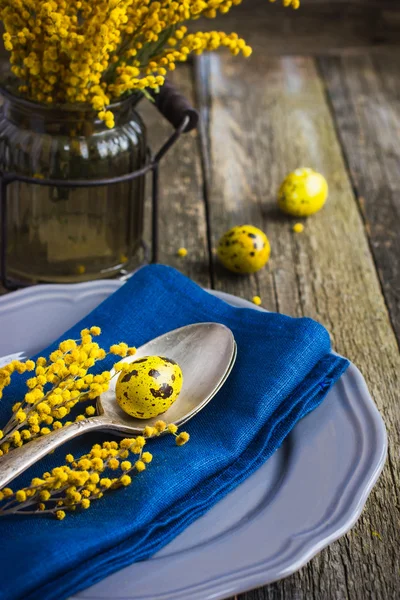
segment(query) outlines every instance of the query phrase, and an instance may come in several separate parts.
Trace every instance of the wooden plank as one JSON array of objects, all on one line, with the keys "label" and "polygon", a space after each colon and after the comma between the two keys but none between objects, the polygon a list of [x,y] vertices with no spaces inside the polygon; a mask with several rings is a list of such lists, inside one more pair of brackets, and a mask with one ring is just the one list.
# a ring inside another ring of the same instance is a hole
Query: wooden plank
[{"label": "wooden plank", "polygon": [[375,56],[368,55],[321,58],[319,62],[333,111],[346,160],[349,166],[353,185],[370,238],[372,251],[397,337],[400,343],[400,237],[399,233],[400,207],[400,84],[398,75],[400,71],[400,52],[386,53]]},{"label": "wooden plank", "polygon": [[[294,315],[308,315],[325,324],[331,332],[335,348],[358,365],[366,378],[371,392],[386,421],[390,443],[388,463],[356,527],[350,533],[317,556],[298,573],[269,587],[240,596],[240,600],[283,599],[382,599],[395,598],[399,588],[398,528],[399,524],[399,461],[398,395],[400,367],[400,357],[361,220],[323,89],[314,61],[308,58],[269,58],[266,53],[258,52],[248,61],[221,55],[203,58],[198,76],[204,90],[198,97],[209,104],[201,110],[209,116],[210,202],[213,242],[231,225],[248,222],[264,229],[271,240],[272,256],[269,265],[257,275],[246,278],[228,275],[216,264],[216,288],[249,298],[258,290],[266,307]],[[330,198],[324,210],[308,220],[304,234],[294,234],[291,230],[292,220],[279,214],[276,209],[276,190],[285,174],[300,165],[311,166],[325,174],[330,184]],[[372,534],[378,530],[382,540]]]},{"label": "wooden plank", "polygon": [[228,14],[220,15],[217,19],[194,21],[190,27],[195,30],[203,30],[216,29],[228,32],[235,31],[241,36],[257,51],[266,52],[270,55],[304,55],[328,53],[342,49],[352,48],[361,50],[366,47],[380,47],[386,45],[398,45],[400,41],[400,6],[397,0],[349,1],[344,0],[328,1],[320,1],[302,0],[300,9],[296,11],[284,8],[278,0],[273,6],[264,0],[244,0],[240,6],[234,6]]},{"label": "wooden plank", "polygon": [[[160,169],[160,251],[159,262],[173,266],[202,285],[209,287],[210,283],[209,270],[209,260],[206,231],[205,210],[203,200],[202,179],[198,135],[195,131],[182,136],[162,161]],[[172,127],[149,102],[143,101],[140,106],[140,112],[147,126],[149,138],[153,151],[159,149],[172,131]],[[194,102],[190,66],[182,65],[169,78],[187,98]],[[150,199],[148,196],[147,211],[146,239],[150,242]],[[189,252],[184,259],[177,256],[177,250],[184,246]]]}]

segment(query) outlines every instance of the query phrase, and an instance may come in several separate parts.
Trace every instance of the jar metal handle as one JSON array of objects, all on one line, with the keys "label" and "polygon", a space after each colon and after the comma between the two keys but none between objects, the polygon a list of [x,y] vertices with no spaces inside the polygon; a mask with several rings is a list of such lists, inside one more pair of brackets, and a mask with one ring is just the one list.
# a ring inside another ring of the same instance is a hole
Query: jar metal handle
[{"label": "jar metal handle", "polygon": [[193,108],[189,102],[175,87],[172,83],[166,80],[164,84],[160,89],[158,93],[153,92],[152,94],[156,106],[159,111],[174,127],[176,130],[181,125],[185,117],[189,117],[189,120],[184,132],[188,132],[196,128],[199,120],[199,112]]}]

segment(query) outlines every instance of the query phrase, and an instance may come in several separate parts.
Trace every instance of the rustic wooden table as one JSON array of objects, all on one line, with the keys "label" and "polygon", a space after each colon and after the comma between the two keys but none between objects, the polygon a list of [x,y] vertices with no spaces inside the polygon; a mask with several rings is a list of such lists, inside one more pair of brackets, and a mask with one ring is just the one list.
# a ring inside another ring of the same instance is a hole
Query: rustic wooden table
[{"label": "rustic wooden table", "polygon": [[[309,315],[327,326],[331,333],[335,349],[352,360],[362,371],[386,424],[389,440],[389,452],[386,466],[358,522],[349,533],[316,556],[307,566],[287,579],[239,596],[238,600],[374,599],[391,600],[400,597],[400,457],[399,353],[400,323],[400,47],[386,47],[394,31],[381,25],[388,12],[362,13],[365,8],[356,2],[344,23],[324,18],[325,36],[311,7],[306,8],[302,27],[269,24],[271,36],[264,35],[269,22],[260,8],[251,18],[246,14],[231,27],[247,34],[256,49],[250,61],[221,54],[205,57],[194,64],[176,70],[173,79],[181,90],[198,105],[202,119],[201,131],[186,135],[166,158],[162,168],[161,237],[161,262],[175,266],[200,284],[249,298],[260,294],[265,308],[295,316]],[[276,211],[276,192],[281,179],[290,171],[301,165],[315,168],[326,176],[330,187],[329,201],[323,211],[306,221],[304,234],[292,233],[292,221]],[[231,276],[220,268],[213,253],[219,236],[233,225],[250,223],[267,231],[273,251],[266,269],[251,277]],[[142,107],[154,144],[159,144],[169,130],[150,105]],[[175,253],[181,245],[189,249],[186,259],[179,259]],[[289,32],[284,40],[279,34],[279,27]],[[281,55],[284,47],[289,47],[292,56]]]}]

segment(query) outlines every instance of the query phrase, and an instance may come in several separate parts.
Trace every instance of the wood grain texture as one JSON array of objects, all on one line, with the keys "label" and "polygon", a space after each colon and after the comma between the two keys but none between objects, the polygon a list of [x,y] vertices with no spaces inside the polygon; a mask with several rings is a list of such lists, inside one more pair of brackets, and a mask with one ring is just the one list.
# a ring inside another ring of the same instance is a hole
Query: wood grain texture
[{"label": "wood grain texture", "polygon": [[[399,461],[398,450],[400,442],[398,396],[400,365],[398,349],[378,280],[363,224],[353,192],[321,81],[314,60],[309,58],[268,58],[259,53],[250,62],[238,61],[229,57],[215,56],[202,59],[199,78],[204,89],[199,97],[209,105],[201,111],[209,116],[210,204],[213,242],[231,225],[248,222],[264,229],[271,240],[272,256],[266,269],[252,277],[229,276],[215,264],[216,288],[248,298],[258,291],[266,308],[297,316],[308,315],[325,324],[331,332],[336,350],[347,356],[361,369],[387,425],[390,443],[388,463],[368,502],[367,507],[353,531],[321,553],[299,572],[281,582],[240,596],[240,600],[272,599],[303,600],[311,598],[364,600],[370,598],[386,600],[396,597],[400,586],[400,566],[398,550],[399,512]],[[325,174],[330,184],[330,198],[324,211],[307,220],[304,234],[294,234],[291,229],[292,221],[276,212],[276,190],[285,173],[301,165],[309,165]],[[371,532],[378,531],[381,539]]]},{"label": "wood grain texture", "polygon": [[[159,262],[173,266],[203,285],[209,287],[210,283],[208,264],[209,265],[200,158],[197,131],[182,136],[162,161],[160,168],[160,249]],[[159,149],[173,130],[169,124],[148,101],[143,101],[138,109],[146,123],[150,143],[154,151]],[[190,66],[182,66],[169,78],[192,103],[194,101],[193,88],[191,79]],[[150,242],[150,198],[147,198],[146,240]],[[188,251],[188,255],[184,258],[177,257],[177,250],[184,246]]]},{"label": "wood grain texture", "polygon": [[228,14],[220,15],[217,19],[196,21],[191,24],[193,30],[221,29],[228,32],[235,31],[251,45],[255,52],[262,52],[271,55],[289,54],[304,55],[329,53],[338,49],[359,49],[400,44],[400,3],[392,0],[360,0],[356,1],[336,0],[301,0],[301,8],[296,11],[284,8],[279,0],[271,6],[266,0],[244,0],[240,6],[235,6]]},{"label": "wood grain texture", "polygon": [[372,251],[398,340],[400,341],[400,236],[399,228],[400,206],[400,51],[373,56],[369,55],[320,58],[319,63],[346,160],[348,164],[353,185],[368,232]]}]

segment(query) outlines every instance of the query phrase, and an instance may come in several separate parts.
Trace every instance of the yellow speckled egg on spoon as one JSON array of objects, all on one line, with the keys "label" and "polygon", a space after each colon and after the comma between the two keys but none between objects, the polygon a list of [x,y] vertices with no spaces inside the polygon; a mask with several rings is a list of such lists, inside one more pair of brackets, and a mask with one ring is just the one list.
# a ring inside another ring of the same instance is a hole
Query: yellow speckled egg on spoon
[{"label": "yellow speckled egg on spoon", "polygon": [[[127,371],[112,379],[109,390],[101,395],[99,400],[102,406],[107,409],[107,418],[113,418],[132,432],[140,432],[148,425],[153,427],[160,418],[166,422],[181,425],[191,418],[205,406],[221,387],[230,373],[236,358],[236,345],[232,332],[224,325],[217,323],[197,323],[174,330],[150,341],[137,349],[137,354],[125,358],[121,362],[128,363]],[[129,399],[130,403],[121,408],[121,403]],[[132,377],[123,381],[126,374]]]},{"label": "yellow speckled egg on spoon", "polygon": [[180,366],[173,360],[166,357],[156,356],[148,356],[132,362],[128,370],[121,372],[116,385],[116,396],[119,406],[128,414],[139,419],[148,419],[163,414],[178,399],[183,383],[183,376]]},{"label": "yellow speckled egg on spoon", "polygon": [[[129,356],[123,361],[129,364],[136,361],[137,368],[140,364],[150,366],[148,357],[168,357],[180,366],[184,380],[179,396],[164,413],[163,420],[180,426],[197,414],[219,391],[229,375],[235,362],[237,350],[233,335],[229,328],[220,323],[196,323],[170,331],[148,342],[139,348],[135,356]],[[102,430],[126,436],[142,434],[146,426],[154,426],[160,417],[156,416],[146,419],[133,417],[120,408],[117,401],[115,377],[112,377],[109,389],[101,394],[97,400],[97,414],[54,431],[35,440],[32,445],[27,444],[2,457],[0,473],[0,490],[40,459],[66,442],[89,431]],[[174,374],[180,372],[168,369],[163,376],[167,379],[151,386],[160,400],[171,400],[174,392],[170,394],[168,387]],[[146,389],[152,391],[148,384],[144,382]]]}]

